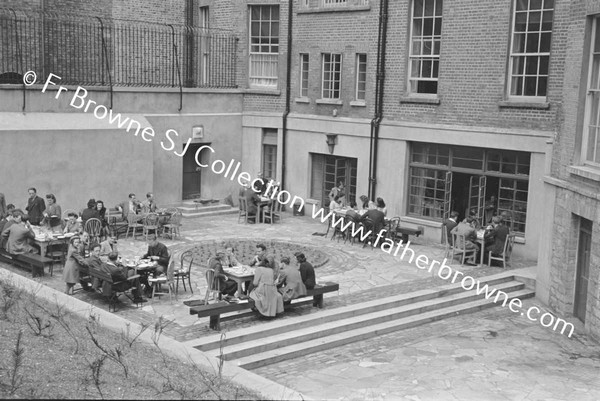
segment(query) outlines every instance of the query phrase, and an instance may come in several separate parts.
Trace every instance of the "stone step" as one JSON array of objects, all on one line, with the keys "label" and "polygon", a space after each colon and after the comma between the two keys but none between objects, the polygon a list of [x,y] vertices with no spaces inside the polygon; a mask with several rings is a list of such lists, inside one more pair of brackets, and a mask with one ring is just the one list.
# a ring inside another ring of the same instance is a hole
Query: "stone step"
[{"label": "stone step", "polygon": [[[374,312],[326,322],[316,325],[310,325],[275,336],[269,336],[238,344],[224,347],[224,360],[231,360],[284,347],[357,329],[374,326],[378,324],[449,307],[470,302],[483,298],[483,294],[478,294],[474,291],[464,291],[454,294],[401,306],[388,308]],[[525,288],[524,284],[516,281],[504,282],[493,287],[508,294]],[[217,357],[220,352],[220,348],[206,352],[207,355]],[[499,298],[499,305],[504,301],[504,297]]]},{"label": "stone step", "polygon": [[[325,337],[317,338],[309,341],[298,343],[233,360],[230,362],[245,369],[252,369],[290,359],[333,348],[400,330],[413,327],[459,314],[478,311],[496,305],[491,299],[477,300],[402,318],[351,330]],[[509,294],[510,299],[517,298],[523,299],[535,296],[535,291],[528,289],[523,289]]]},{"label": "stone step", "polygon": [[[218,348],[222,345],[229,346],[243,342],[276,335],[305,327],[313,327],[323,323],[397,307],[413,303],[435,299],[441,297],[465,292],[459,283],[441,286],[433,289],[429,289],[382,298],[338,308],[321,310],[317,313],[296,317],[292,319],[284,319],[250,327],[229,333],[223,343],[219,334],[207,336],[189,341],[187,344],[204,351]],[[479,278],[482,287],[486,285],[493,286],[514,280],[513,275],[508,272],[504,272],[496,275]]]},{"label": "stone step", "polygon": [[203,217],[221,215],[238,214],[238,208],[234,208],[229,205],[223,204],[204,206],[201,205],[196,208],[196,206],[192,204],[193,205],[182,205],[178,206],[182,213],[182,217],[188,218]]}]

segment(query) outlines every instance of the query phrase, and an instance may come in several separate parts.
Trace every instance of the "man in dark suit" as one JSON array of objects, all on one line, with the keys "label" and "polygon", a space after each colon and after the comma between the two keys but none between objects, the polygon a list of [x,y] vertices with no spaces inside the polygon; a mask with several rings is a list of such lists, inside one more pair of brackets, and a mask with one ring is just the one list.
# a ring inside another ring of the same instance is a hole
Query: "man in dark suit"
[{"label": "man in dark suit", "polygon": [[45,202],[41,197],[37,196],[36,188],[28,188],[29,197],[28,202],[26,209],[28,216],[30,224],[35,225],[39,225],[43,218],[43,212],[46,208]]},{"label": "man in dark suit", "polygon": [[[379,210],[375,209],[370,209],[362,215],[361,220],[360,220],[365,226],[368,230],[371,230],[374,235],[378,234],[385,225],[385,216],[383,212]],[[372,224],[366,223],[368,219]]]},{"label": "man in dark suit", "polygon": [[493,228],[488,232],[487,231],[484,237],[485,239],[485,252],[484,256],[487,260],[488,254],[491,251],[493,255],[497,256],[501,255],[504,251],[504,247],[506,239],[509,234],[509,230],[503,222],[501,216],[494,216],[492,219],[492,224]]},{"label": "man in dark suit", "polygon": [[244,198],[246,199],[248,216],[249,215],[256,215],[258,210],[258,204],[260,203],[260,199],[256,192],[251,188],[250,187],[245,189],[244,194]]},{"label": "man in dark suit", "polygon": [[445,228],[448,241],[451,247],[453,244],[453,238],[451,234],[452,229],[454,229],[458,224],[458,219],[459,213],[455,211],[452,211],[448,219],[444,220],[443,225]]}]

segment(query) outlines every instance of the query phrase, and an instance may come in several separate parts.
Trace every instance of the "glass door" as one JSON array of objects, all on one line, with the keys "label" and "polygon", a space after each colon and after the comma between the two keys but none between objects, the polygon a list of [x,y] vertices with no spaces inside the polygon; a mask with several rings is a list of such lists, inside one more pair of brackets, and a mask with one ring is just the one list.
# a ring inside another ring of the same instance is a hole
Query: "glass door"
[{"label": "glass door", "polygon": [[469,195],[469,205],[468,209],[470,213],[474,212],[477,220],[481,223],[483,222],[485,202],[486,178],[485,176],[470,176]]}]

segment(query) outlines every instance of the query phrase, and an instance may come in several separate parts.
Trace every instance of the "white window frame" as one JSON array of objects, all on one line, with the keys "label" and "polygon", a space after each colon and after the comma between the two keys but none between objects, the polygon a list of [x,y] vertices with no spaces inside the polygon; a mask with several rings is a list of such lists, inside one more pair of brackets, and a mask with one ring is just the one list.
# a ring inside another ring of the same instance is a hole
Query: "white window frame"
[{"label": "white window frame", "polygon": [[200,83],[204,85],[208,84],[209,68],[209,47],[210,43],[209,30],[209,13],[210,11],[209,6],[200,6],[199,9],[199,26],[201,29],[201,52]]},{"label": "white window frame", "polygon": [[[554,4],[556,0],[541,0],[542,5],[542,9],[530,9],[531,1],[527,2],[528,6],[527,10],[517,10],[518,4],[524,0],[514,0],[513,5],[512,27],[510,49],[509,63],[507,75],[507,98],[521,101],[544,102],[547,96],[550,58],[550,50],[552,39],[552,35],[554,12]],[[540,25],[538,30],[530,31],[530,24],[536,24],[530,21],[539,10],[540,14]],[[536,52],[526,48],[529,46],[528,40],[533,34],[537,35],[537,47]],[[517,16],[525,16],[525,31],[521,30],[517,31]],[[525,94],[527,89],[527,82],[531,82],[535,78],[535,95]],[[544,14],[551,13],[550,29],[543,29],[543,22]],[[544,36],[548,37],[548,47],[547,51],[541,51],[541,38]],[[525,38],[522,51],[517,51],[516,46],[518,46],[517,36]],[[546,69],[545,73],[541,72],[540,67],[545,58]],[[529,69],[535,59],[535,74]],[[540,90],[540,82],[545,81],[545,90]],[[545,7],[552,1],[552,8]],[[522,62],[518,61],[522,58]]]},{"label": "white window frame", "polygon": [[[322,53],[322,57],[321,96],[322,99],[333,100],[341,100],[342,76],[341,78],[342,68],[342,53]],[[333,67],[328,71],[326,71],[326,63]],[[338,86],[337,92],[337,96],[334,95],[336,91],[335,86],[336,81]],[[326,81],[326,72],[331,78]],[[339,65],[339,68],[336,72],[335,65]],[[338,80],[334,79],[336,74],[339,76]],[[330,62],[326,62],[326,58],[330,58]],[[337,58],[337,60],[333,59]]]},{"label": "white window frame", "polygon": [[[600,16],[595,16],[592,25],[592,33],[590,43],[590,52],[588,73],[584,124],[581,147],[581,160],[584,165],[588,165],[596,168],[600,168],[600,131],[600,54],[600,44],[596,43],[597,36],[600,32]],[[591,134],[592,129],[594,132],[594,148],[590,150]],[[594,48],[599,45],[599,50],[595,52]],[[593,109],[596,102],[596,110]],[[589,155],[590,151],[593,154]]]},{"label": "white window frame", "polygon": [[[309,68],[310,58],[308,53],[300,53],[299,67],[299,96],[302,98],[308,98],[309,82]],[[306,73],[306,81],[304,77]]]},{"label": "white window frame", "polygon": [[[408,93],[415,96],[437,98],[439,86],[436,89],[435,93],[418,91],[419,82],[439,82],[439,69],[441,45],[441,32],[443,20],[443,0],[421,0],[422,6],[422,13],[415,19],[415,14],[416,0],[412,0],[411,5],[410,39],[407,84]],[[433,23],[431,29],[431,35],[424,35],[424,25],[425,19],[433,17]],[[426,8],[425,3],[429,1],[433,3],[433,15],[426,15]],[[423,76],[425,63],[431,63],[430,72],[428,77]],[[421,27],[420,32],[415,32],[416,19],[421,20]],[[430,45],[429,53],[427,55],[424,51],[426,43]],[[415,62],[418,62],[418,71],[415,75]],[[435,35],[437,23],[439,23],[439,33]],[[436,13],[438,3],[440,6],[439,14]],[[436,52],[436,42],[437,44],[437,55]]]},{"label": "white window frame", "polygon": [[[261,89],[276,89],[278,84],[278,77],[279,41],[280,37],[279,32],[279,19],[275,20],[271,19],[272,15],[273,9],[277,9],[279,14],[279,5],[250,5],[248,10],[249,30],[249,87]],[[269,20],[262,20],[262,9],[266,7],[270,8],[269,16]],[[269,36],[262,36],[262,26],[265,22],[269,24]],[[252,34],[253,23],[259,23],[259,36],[253,36]],[[260,10],[260,16],[258,20],[253,20],[252,11],[256,8]],[[272,32],[273,22],[278,22],[278,28],[276,33]]]},{"label": "white window frame", "polygon": [[[355,74],[356,74],[355,81],[355,101],[365,102],[366,100],[367,63],[367,53],[356,53]],[[360,90],[359,87],[362,82],[364,86],[364,89]],[[361,72],[361,65],[365,69]],[[361,74],[365,76],[361,81]],[[365,60],[361,60],[362,57]]]},{"label": "white window frame", "polygon": [[321,0],[322,2],[322,7],[332,8],[335,7],[343,7],[347,6],[348,2],[347,0]]}]

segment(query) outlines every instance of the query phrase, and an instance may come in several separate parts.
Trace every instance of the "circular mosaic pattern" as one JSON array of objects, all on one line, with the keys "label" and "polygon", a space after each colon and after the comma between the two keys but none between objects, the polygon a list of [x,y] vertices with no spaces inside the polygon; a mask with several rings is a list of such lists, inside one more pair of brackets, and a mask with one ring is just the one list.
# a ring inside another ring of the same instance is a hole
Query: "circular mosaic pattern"
[{"label": "circular mosaic pattern", "polygon": [[205,266],[209,258],[216,255],[216,250],[224,250],[228,245],[234,248],[236,258],[243,264],[249,264],[252,259],[256,254],[256,245],[263,244],[266,246],[268,255],[273,255],[278,263],[283,256],[289,257],[292,262],[295,261],[294,253],[299,252],[303,253],[308,261],[316,268],[323,266],[329,261],[327,254],[309,245],[276,240],[244,239],[233,239],[229,240],[205,241],[197,243],[185,251],[192,251],[194,258],[194,264]]}]

